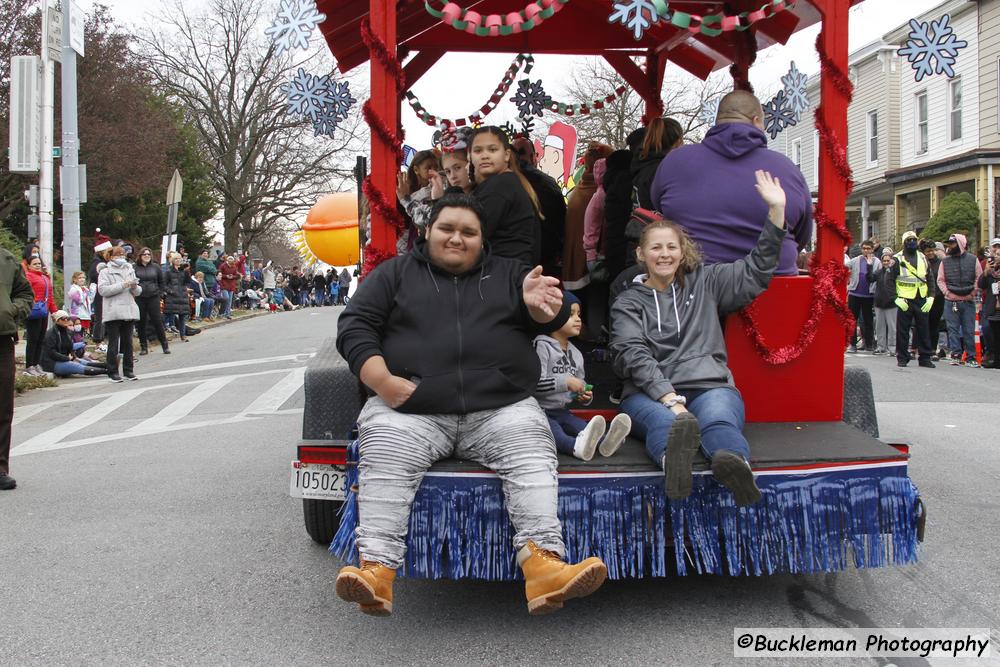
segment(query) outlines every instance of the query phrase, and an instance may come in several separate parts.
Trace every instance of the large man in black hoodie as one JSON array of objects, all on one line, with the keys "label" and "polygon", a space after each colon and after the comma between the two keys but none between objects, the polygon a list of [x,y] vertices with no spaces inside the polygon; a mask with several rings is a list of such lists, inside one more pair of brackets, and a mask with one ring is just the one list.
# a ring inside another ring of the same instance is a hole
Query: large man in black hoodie
[{"label": "large man in black hoodie", "polygon": [[339,319],[337,347],[354,372],[375,395],[368,399],[358,419],[360,446],[357,543],[362,567],[343,567],[335,588],[340,598],[358,603],[364,613],[388,616],[392,607],[392,582],[403,561],[410,508],[424,473],[435,461],[452,456],[474,460],[495,471],[502,481],[531,614],[559,609],[565,599],[591,594],[605,580],[606,566],[595,557],[572,566],[561,561],[565,551],[558,517],[555,445],[545,416],[530,393],[539,378],[539,365],[530,341],[539,328],[557,330],[568,317],[557,279],[543,276],[541,266],[531,269],[511,259],[491,256],[483,241],[481,205],[469,195],[448,194],[432,210],[426,233],[411,252],[383,263],[367,277]]}]

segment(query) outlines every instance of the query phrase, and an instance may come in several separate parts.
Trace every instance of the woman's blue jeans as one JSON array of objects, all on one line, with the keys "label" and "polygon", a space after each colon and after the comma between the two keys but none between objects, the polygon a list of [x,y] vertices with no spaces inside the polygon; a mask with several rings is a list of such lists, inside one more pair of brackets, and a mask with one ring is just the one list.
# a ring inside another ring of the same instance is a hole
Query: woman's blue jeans
[{"label": "woman's blue jeans", "polygon": [[80,360],[76,361],[59,361],[54,363],[53,374],[57,376],[62,377],[73,375],[82,375],[86,373],[85,368],[93,366],[102,366],[100,364],[86,360]]},{"label": "woman's blue jeans", "polygon": [[[701,434],[701,451],[710,461],[715,452],[722,450],[731,451],[750,461],[749,446],[742,432],[745,421],[744,405],[738,390],[729,387],[704,390],[691,390],[681,393],[687,400],[686,408],[698,418]],[[625,398],[621,404],[621,409],[632,418],[632,434],[645,438],[647,453],[657,465],[661,465],[666,449],[669,431],[676,417],[672,411],[659,402],[650,398],[644,393],[638,393]]]}]

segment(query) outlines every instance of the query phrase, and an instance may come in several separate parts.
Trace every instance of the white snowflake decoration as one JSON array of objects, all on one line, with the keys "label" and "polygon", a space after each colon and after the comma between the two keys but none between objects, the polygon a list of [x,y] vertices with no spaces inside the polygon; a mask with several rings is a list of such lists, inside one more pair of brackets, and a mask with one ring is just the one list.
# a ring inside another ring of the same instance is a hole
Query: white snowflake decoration
[{"label": "white snowflake decoration", "polygon": [[265,33],[271,38],[279,55],[290,49],[298,47],[304,49],[308,48],[309,37],[317,25],[325,20],[326,16],[318,11],[314,0],[281,0],[281,6],[278,14],[271,26],[265,29]]},{"label": "white snowflake decoration", "polygon": [[773,141],[781,131],[787,127],[796,125],[798,121],[798,116],[788,103],[788,101],[783,90],[777,93],[774,98],[763,105],[765,130]]},{"label": "white snowflake decoration", "polygon": [[699,113],[699,118],[708,125],[715,126],[721,97],[717,97],[713,99],[706,101],[703,105]]},{"label": "white snowflake decoration", "polygon": [[965,40],[958,40],[949,24],[950,16],[946,13],[939,20],[929,23],[910,20],[911,31],[904,46],[897,51],[898,55],[905,56],[915,71],[915,81],[919,82],[927,75],[944,73],[950,78],[955,76],[953,66],[959,50],[969,45]]},{"label": "white snowflake decoration", "polygon": [[641,40],[645,31],[661,19],[654,3],[649,0],[627,0],[623,2],[613,2],[614,11],[608,18],[608,23],[618,23],[632,31],[635,40]]},{"label": "white snowflake decoration", "polygon": [[538,116],[542,116],[544,111],[552,102],[552,98],[545,93],[541,81],[531,82],[527,79],[522,79],[518,84],[518,89],[514,97],[509,99],[518,107],[520,117]]},{"label": "white snowflake decoration", "polygon": [[796,120],[801,119],[801,114],[809,108],[809,104],[807,90],[807,85],[808,77],[799,71],[793,61],[787,74],[780,78],[784,86],[783,90],[786,100],[787,106],[791,108],[796,114]]},{"label": "white snowflake decoration", "polygon": [[327,106],[321,111],[313,122],[314,135],[317,136],[323,135],[332,137],[334,134],[340,122],[343,118],[336,112],[332,106]]},{"label": "white snowflake decoration", "polygon": [[350,94],[349,84],[346,80],[341,82],[331,82],[329,86],[330,96],[330,105],[341,118],[346,118],[350,109],[357,100]]},{"label": "white snowflake decoration", "polygon": [[315,122],[319,115],[324,112],[327,106],[333,104],[333,95],[331,90],[333,83],[328,75],[319,76],[308,73],[303,68],[299,68],[297,74],[290,82],[283,84],[282,89],[286,93],[289,113],[308,117]]}]

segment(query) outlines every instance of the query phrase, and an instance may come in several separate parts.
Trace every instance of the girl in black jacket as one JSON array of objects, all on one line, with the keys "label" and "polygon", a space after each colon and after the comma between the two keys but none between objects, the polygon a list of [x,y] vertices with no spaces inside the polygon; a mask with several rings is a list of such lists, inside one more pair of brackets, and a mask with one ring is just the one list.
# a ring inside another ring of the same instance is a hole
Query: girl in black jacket
[{"label": "girl in black jacket", "polygon": [[506,133],[494,125],[477,129],[473,134],[469,151],[474,181],[477,185],[472,193],[484,208],[483,235],[490,244],[490,251],[494,256],[512,258],[530,266],[538,265],[541,254],[541,218],[539,202],[534,190],[520,171],[515,154]]},{"label": "girl in black jacket", "polygon": [[176,326],[179,332],[181,341],[187,342],[186,320],[190,314],[190,304],[187,289],[188,275],[186,267],[182,265],[182,257],[178,253],[171,256],[171,267],[166,273],[164,278],[165,286],[165,313],[174,315],[176,319]]},{"label": "girl in black jacket", "polygon": [[136,276],[142,289],[140,296],[135,299],[140,313],[138,328],[138,334],[140,345],[140,355],[148,354],[148,327],[151,323],[164,354],[170,354],[166,335],[161,316],[161,301],[166,287],[164,275],[159,265],[152,261],[152,252],[150,248],[144,246],[139,252],[134,269]]}]

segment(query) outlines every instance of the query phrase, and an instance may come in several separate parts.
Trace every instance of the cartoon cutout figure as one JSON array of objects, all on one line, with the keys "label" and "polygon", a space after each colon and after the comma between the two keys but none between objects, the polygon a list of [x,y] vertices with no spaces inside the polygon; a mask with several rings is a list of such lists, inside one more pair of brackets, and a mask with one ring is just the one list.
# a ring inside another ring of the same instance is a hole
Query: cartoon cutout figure
[{"label": "cartoon cutout figure", "polygon": [[538,168],[556,180],[566,195],[574,185],[572,176],[575,163],[575,158],[577,146],[577,133],[574,127],[557,120],[549,129],[549,132],[543,143],[543,150],[539,161]]}]

